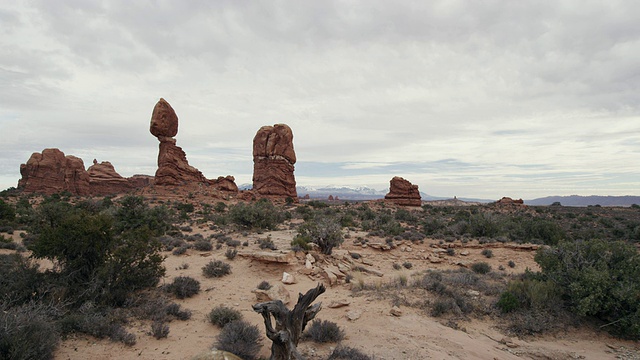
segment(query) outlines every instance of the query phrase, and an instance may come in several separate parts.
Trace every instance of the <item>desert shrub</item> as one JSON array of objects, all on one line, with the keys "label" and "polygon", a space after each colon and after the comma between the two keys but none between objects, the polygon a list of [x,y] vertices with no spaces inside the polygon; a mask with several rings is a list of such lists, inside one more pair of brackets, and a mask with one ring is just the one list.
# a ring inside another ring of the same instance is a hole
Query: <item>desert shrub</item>
[{"label": "desert shrub", "polygon": [[237,250],[233,249],[227,249],[225,253],[225,257],[230,260],[232,260],[237,256],[238,252]]},{"label": "desert shrub", "polygon": [[230,247],[237,247],[241,245],[240,241],[231,239],[230,238],[226,240],[225,239],[225,244]]},{"label": "desert shrub", "polygon": [[390,212],[386,211],[382,211],[378,213],[374,213],[375,215],[373,219],[365,220],[362,221],[362,226],[363,230],[374,231],[378,231],[387,236],[394,236],[402,234],[405,230],[401,225],[394,217]]},{"label": "desert shrub", "polygon": [[173,217],[169,210],[166,206],[158,206],[151,208],[145,203],[143,198],[139,196],[126,196],[119,201],[119,206],[115,214],[115,228],[117,232],[122,232],[128,230],[143,228],[148,228],[154,236],[160,236],[172,228]]},{"label": "desert shrub", "polygon": [[399,270],[403,267],[398,263],[393,263],[392,265],[393,269],[398,270]]},{"label": "desert shrub", "polygon": [[5,309],[0,309],[0,358],[5,359],[20,360],[43,359],[53,359],[53,355],[60,339],[59,333],[46,308],[42,305],[31,305],[16,307]]},{"label": "desert shrub", "polygon": [[634,245],[617,241],[590,240],[562,243],[556,247],[542,249],[536,254],[535,259],[542,269],[543,278],[555,284],[562,293],[563,298],[571,311],[580,316],[594,317],[604,322],[607,330],[616,335],[636,339],[640,339],[640,304],[637,300],[640,293],[640,258]]},{"label": "desert shrub", "polygon": [[211,261],[205,265],[202,269],[204,276],[209,278],[216,277],[221,277],[227,275],[231,273],[231,266],[225,262],[218,260],[214,260],[216,261]]},{"label": "desert shrub", "polygon": [[483,249],[481,252],[481,254],[487,258],[491,258],[493,257],[493,253],[492,250],[488,249]]},{"label": "desert shrub", "polygon": [[185,243],[185,244],[173,249],[172,254],[177,256],[185,254],[187,251],[191,246]]},{"label": "desert shrub", "polygon": [[197,280],[187,276],[179,276],[174,278],[173,282],[167,286],[167,291],[175,295],[177,298],[182,299],[191,297],[199,293],[200,289],[200,282]]},{"label": "desert shrub", "polygon": [[355,348],[340,345],[340,346],[336,347],[333,351],[328,358],[328,360],[371,360],[372,358]]},{"label": "desert shrub", "polygon": [[308,236],[304,236],[300,234],[297,234],[291,242],[291,249],[295,251],[303,251],[301,250],[307,251],[311,250],[311,246],[308,244],[312,241],[311,240]]},{"label": "desert shrub", "polygon": [[447,297],[439,297],[432,303],[430,315],[433,317],[439,317],[449,313],[456,312],[457,306],[454,299]]},{"label": "desert shrub", "polygon": [[182,310],[180,304],[175,303],[171,302],[173,303],[168,304],[165,309],[167,315],[169,315],[173,316],[177,319],[183,321],[189,320],[192,316],[192,312],[189,310]]},{"label": "desert shrub", "polygon": [[16,210],[13,205],[10,204],[1,199],[0,200],[0,224],[5,223],[10,223],[14,221],[16,216]]},{"label": "desert shrub", "polygon": [[166,338],[168,335],[170,330],[169,325],[161,321],[154,321],[151,326],[151,333],[153,337],[157,339]]},{"label": "desert shrub", "polygon": [[501,231],[500,220],[497,215],[483,212],[479,214],[475,214],[470,217],[468,221],[468,227],[467,231],[471,236],[478,237],[484,237],[493,238],[499,235]]},{"label": "desert shrub", "polygon": [[447,248],[446,253],[446,254],[450,256],[454,256],[455,254],[455,249],[451,248]]},{"label": "desert shrub", "polygon": [[237,320],[229,323],[221,330],[214,345],[217,349],[230,352],[246,360],[251,360],[255,359],[262,346],[260,343],[261,339],[260,331],[257,326],[253,325],[241,320]]},{"label": "desert shrub", "polygon": [[202,239],[204,240],[197,240],[194,244],[194,248],[199,251],[211,251],[213,248],[213,246],[210,241],[206,240]]},{"label": "desert shrub", "polygon": [[344,339],[345,335],[343,330],[334,322],[329,321],[325,320],[314,320],[305,332],[306,336],[310,338],[314,341],[319,343],[334,342],[338,342]]},{"label": "desert shrub", "polygon": [[503,313],[508,313],[521,307],[520,303],[515,295],[508,291],[504,291],[501,295],[496,305]]},{"label": "desert shrub", "polygon": [[239,203],[230,207],[229,212],[229,216],[232,222],[246,228],[274,230],[277,226],[285,220],[285,216],[283,212],[266,199],[262,199],[254,203]]},{"label": "desert shrub", "polygon": [[488,263],[484,262],[476,262],[471,265],[471,270],[476,273],[481,274],[486,274],[490,272],[491,271],[491,267]]},{"label": "desert shrub", "polygon": [[260,249],[264,249],[277,250],[277,248],[272,239],[268,237],[268,238],[258,240],[259,247]]},{"label": "desert shrub", "polygon": [[313,220],[307,221],[298,229],[298,233],[304,238],[308,238],[310,242],[317,244],[323,254],[331,254],[333,248],[340,245],[344,240],[339,222],[336,218],[327,216],[316,216]]},{"label": "desert shrub", "polygon": [[509,260],[508,265],[511,268],[515,268],[516,264],[513,260]]},{"label": "desert shrub", "polygon": [[242,314],[237,310],[221,305],[219,305],[211,310],[208,316],[209,321],[214,325],[223,328],[230,322],[242,319]]},{"label": "desert shrub", "polygon": [[99,339],[108,338],[112,341],[121,342],[129,346],[134,345],[136,341],[135,335],[126,331],[121,322],[121,320],[116,318],[109,309],[97,309],[93,303],[89,302],[84,304],[76,311],[67,315],[59,320],[58,324],[63,334],[66,335],[72,333],[80,333],[89,335]]},{"label": "desert shrub", "polygon": [[404,268],[409,269],[411,269],[413,267],[412,263],[407,261],[408,262],[405,262],[402,264]]},{"label": "desert shrub", "polygon": [[264,280],[258,284],[257,288],[261,290],[268,290],[272,288],[272,286],[268,281]]}]

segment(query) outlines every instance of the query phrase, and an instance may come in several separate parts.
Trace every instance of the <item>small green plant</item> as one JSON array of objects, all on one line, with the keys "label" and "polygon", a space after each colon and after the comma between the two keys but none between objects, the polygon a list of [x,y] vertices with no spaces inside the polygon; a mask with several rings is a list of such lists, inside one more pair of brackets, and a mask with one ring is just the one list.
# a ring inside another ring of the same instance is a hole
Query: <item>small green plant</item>
[{"label": "small green plant", "polygon": [[257,288],[261,290],[268,290],[272,288],[272,286],[268,281],[264,280],[258,284]]},{"label": "small green plant", "polygon": [[225,257],[230,260],[232,260],[237,256],[238,252],[237,250],[229,248],[230,249],[227,249],[225,253]]},{"label": "small green plant", "polygon": [[325,320],[314,320],[311,324],[306,332],[306,336],[310,337],[314,341],[319,343],[334,342],[338,342],[344,339],[345,335],[343,330],[334,322],[329,321]]},{"label": "small green plant", "polygon": [[499,301],[495,305],[504,313],[508,313],[517,309],[520,308],[520,304],[516,296],[512,292],[506,291],[501,294]]},{"label": "small green plant", "polygon": [[231,266],[225,262],[218,260],[214,260],[216,261],[211,261],[202,268],[203,274],[206,278],[221,277],[227,275],[231,273]]},{"label": "small green plant", "polygon": [[483,249],[481,253],[481,254],[487,258],[492,258],[493,256],[493,251],[489,249]]},{"label": "small green plant", "polygon": [[237,310],[221,305],[212,309],[208,316],[209,322],[221,328],[223,328],[230,322],[242,319],[242,314]]},{"label": "small green plant", "polygon": [[161,321],[154,321],[151,326],[151,334],[152,334],[154,338],[159,339],[165,338],[168,336],[169,332],[169,326],[165,323]]}]

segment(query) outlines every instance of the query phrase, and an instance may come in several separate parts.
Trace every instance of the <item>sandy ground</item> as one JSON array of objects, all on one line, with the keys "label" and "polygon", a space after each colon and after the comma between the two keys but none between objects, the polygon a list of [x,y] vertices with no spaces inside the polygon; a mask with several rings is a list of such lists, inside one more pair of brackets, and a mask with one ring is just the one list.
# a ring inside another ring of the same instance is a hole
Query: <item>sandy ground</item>
[{"label": "sandy ground", "polygon": [[[317,300],[325,305],[317,318],[335,322],[347,332],[343,345],[355,347],[380,360],[443,359],[640,359],[636,349],[639,344],[612,338],[605,333],[586,330],[526,339],[506,338],[491,321],[472,320],[460,323],[462,330],[456,330],[442,324],[419,309],[402,307],[402,316],[390,316],[391,302],[369,295],[353,295],[348,284],[339,284],[329,288]],[[257,302],[252,290],[264,279],[275,285],[279,283],[285,271],[295,275],[299,283],[286,286],[294,302],[298,294],[316,286],[317,280],[300,273],[304,266],[304,261],[300,259],[294,264],[265,263],[239,256],[230,262],[224,257],[225,248],[208,252],[188,251],[185,255],[175,256],[168,252],[165,264],[167,269],[166,284],[179,275],[191,276],[201,282],[201,292],[192,298],[175,301],[194,313],[189,321],[171,321],[169,338],[158,340],[149,335],[151,325],[147,322],[135,322],[129,330],[137,335],[137,344],[129,347],[106,340],[98,340],[84,336],[76,336],[61,343],[54,359],[137,359],[141,360],[186,359],[209,349],[220,330],[206,320],[209,310],[222,303],[240,311],[246,320],[264,330],[261,316],[252,311],[251,305]],[[526,267],[536,269],[532,251],[519,251],[503,248],[492,248],[495,257],[486,260],[479,248],[468,249],[469,255],[464,257],[458,254],[450,261],[434,265],[422,257],[429,253],[436,241],[428,239],[424,244],[411,246],[411,252],[404,251],[399,247],[390,251],[382,251],[353,245],[353,239],[360,234],[353,233],[341,248],[358,252],[377,269],[385,273],[383,277],[366,275],[366,282],[386,282],[394,276],[393,263],[409,261],[413,264],[412,270],[402,270],[408,273],[431,269],[457,268],[451,261],[488,261],[495,269],[502,263],[507,271],[522,272]],[[256,239],[270,236],[280,249],[288,249],[294,232],[287,230],[259,234],[249,234],[246,238],[234,234],[234,239],[250,242],[249,250],[257,250]],[[208,279],[202,275],[201,268],[210,261],[216,259],[229,262],[232,267],[232,274],[221,278]],[[312,359],[325,359],[337,344],[317,344],[311,341],[303,341],[298,348]],[[333,300],[346,300],[350,303],[347,307],[333,309],[326,306]],[[264,337],[260,356],[269,358],[270,341]],[[362,311],[361,317],[353,322],[346,319],[346,313],[352,310]],[[506,264],[511,259],[518,265],[511,270]],[[206,237],[209,229],[194,229]],[[179,269],[185,263],[189,265],[187,269]]]}]

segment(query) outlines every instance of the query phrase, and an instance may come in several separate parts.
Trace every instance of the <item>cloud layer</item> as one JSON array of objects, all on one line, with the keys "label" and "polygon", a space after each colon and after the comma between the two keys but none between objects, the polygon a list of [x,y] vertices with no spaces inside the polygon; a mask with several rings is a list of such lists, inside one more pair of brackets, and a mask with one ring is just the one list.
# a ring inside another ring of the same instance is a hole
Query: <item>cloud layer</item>
[{"label": "cloud layer", "polygon": [[190,162],[210,178],[232,173],[240,183],[251,182],[251,140],[261,125],[283,122],[292,127],[298,160],[296,175],[299,185],[365,185],[382,189],[394,175],[404,176],[430,195],[498,198],[504,196],[531,198],[546,195],[592,194],[611,195],[636,194],[640,186],[640,24],[637,20],[640,4],[634,1],[591,2],[587,1],[391,2],[382,0],[301,2],[297,1],[39,1],[0,5],[0,131],[6,135],[0,146],[0,184],[5,188],[17,184],[20,165],[34,152],[52,146],[86,160],[110,160],[121,174],[154,173],[158,142],[148,131],[151,110],[160,96],[170,101],[181,120],[177,141],[187,153]]}]

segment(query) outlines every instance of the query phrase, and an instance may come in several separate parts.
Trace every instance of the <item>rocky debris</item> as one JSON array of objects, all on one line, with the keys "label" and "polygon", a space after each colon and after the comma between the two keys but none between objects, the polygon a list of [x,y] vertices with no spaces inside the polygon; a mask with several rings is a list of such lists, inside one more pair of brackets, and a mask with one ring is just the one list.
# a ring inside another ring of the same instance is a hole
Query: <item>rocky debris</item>
[{"label": "rocky debris", "polygon": [[282,263],[287,264],[296,262],[295,251],[290,251],[285,253],[281,252],[255,251],[253,252],[239,252],[238,254],[239,256],[251,258],[253,260],[271,263]]},{"label": "rocky debris", "polygon": [[252,291],[256,294],[256,298],[258,302],[263,302],[279,300],[286,304],[290,303],[290,293],[282,284],[278,284],[273,286],[267,290],[255,289]]},{"label": "rocky debris", "polygon": [[90,179],[89,175],[85,169],[82,159],[69,155],[65,156],[63,152],[56,148],[51,148],[42,150],[42,153],[33,153],[26,164],[21,164],[20,168],[21,178],[18,183],[18,188],[27,193],[33,193],[52,194],[67,191],[75,195],[85,196],[90,194]]},{"label": "rocky debris", "polygon": [[401,177],[396,176],[390,180],[390,189],[389,194],[385,195],[385,199],[390,201],[398,205],[405,206],[421,206],[421,196],[417,185],[413,185],[408,181]]},{"label": "rocky debris", "polygon": [[254,138],[253,143],[253,159],[254,163],[253,182],[253,189],[257,194],[265,196],[284,197],[290,197],[297,200],[296,182],[294,175],[294,165],[296,161],[296,157],[293,145],[293,133],[289,126],[285,124],[276,124],[273,126],[264,126],[259,129]]},{"label": "rocky debris", "polygon": [[368,242],[370,243],[363,244],[363,248],[368,247],[379,250],[386,251],[391,250],[391,246],[389,244],[380,242]]},{"label": "rocky debris", "polygon": [[345,307],[350,305],[350,302],[347,300],[341,299],[343,300],[333,300],[329,303],[328,308],[338,308]]},{"label": "rocky debris", "polygon": [[297,283],[295,276],[286,272],[283,272],[283,276],[281,282],[288,285]]},{"label": "rocky debris", "polygon": [[194,182],[209,183],[204,176],[199,170],[189,165],[184,151],[176,145],[176,141],[173,137],[178,133],[178,117],[173,109],[165,99],[161,98],[155,106],[152,115],[150,126],[150,132],[160,140],[158,160],[158,168],[155,175],[155,185],[181,185]]},{"label": "rocky debris", "polygon": [[402,316],[403,313],[401,309],[397,306],[393,306],[390,311],[390,314],[394,316],[398,317]]},{"label": "rocky debris", "polygon": [[439,255],[433,254],[428,257],[429,262],[434,263],[439,263],[443,262],[443,259],[438,256]]},{"label": "rocky debris", "polygon": [[352,310],[351,310],[346,313],[346,318],[350,321],[355,321],[359,319],[362,315],[362,310],[356,309]]},{"label": "rocky debris", "polygon": [[132,188],[132,182],[118,174],[113,166],[109,161],[104,161],[99,163],[94,158],[93,165],[86,170],[90,177],[89,182],[92,194],[103,195],[117,193],[124,193],[130,191]]},{"label": "rocky debris", "polygon": [[467,256],[471,253],[467,250],[464,250],[460,252],[460,255],[463,256]]}]

